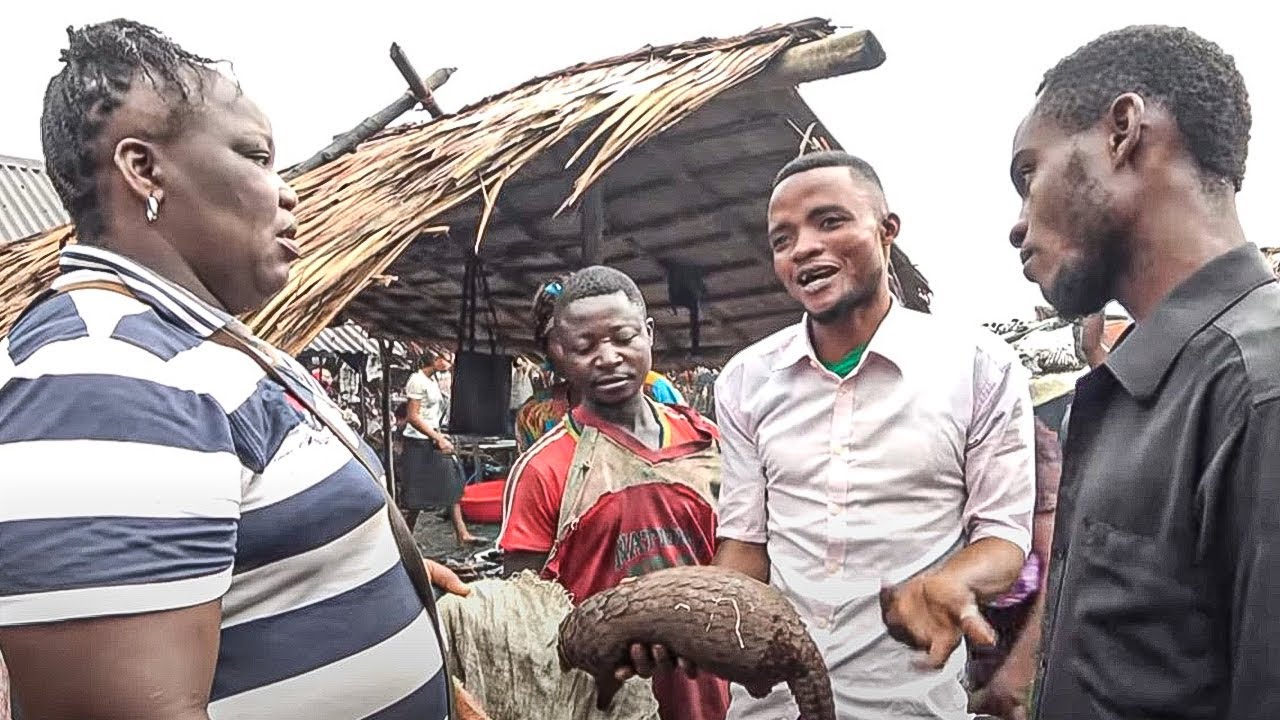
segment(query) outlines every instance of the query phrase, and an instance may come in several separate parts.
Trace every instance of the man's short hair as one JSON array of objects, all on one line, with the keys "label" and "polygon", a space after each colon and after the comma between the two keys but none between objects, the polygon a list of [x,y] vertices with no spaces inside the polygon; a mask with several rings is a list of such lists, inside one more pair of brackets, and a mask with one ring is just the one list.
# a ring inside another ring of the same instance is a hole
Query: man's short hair
[{"label": "man's short hair", "polygon": [[1185,28],[1154,25],[1132,26],[1102,35],[1064,58],[1046,74],[1038,90],[1037,112],[1052,119],[1072,134],[1091,128],[1102,119],[1116,97],[1131,91],[1173,113],[1184,141],[1209,186],[1227,184],[1238,191],[1243,182],[1251,125],[1251,110],[1245,84],[1232,59],[1222,48]]},{"label": "man's short hair", "polygon": [[883,194],[883,186],[874,168],[866,161],[841,150],[833,150],[809,153],[800,156],[787,163],[777,174],[771,187],[775,188],[789,177],[814,169],[832,167],[848,167],[856,180],[863,180],[869,182]]},{"label": "man's short hair", "polygon": [[556,299],[555,310],[557,315],[561,313],[572,303],[581,299],[622,293],[643,315],[647,315],[647,308],[643,295],[634,280],[625,273],[610,267],[597,265],[584,268],[570,275],[563,283],[563,289]]}]

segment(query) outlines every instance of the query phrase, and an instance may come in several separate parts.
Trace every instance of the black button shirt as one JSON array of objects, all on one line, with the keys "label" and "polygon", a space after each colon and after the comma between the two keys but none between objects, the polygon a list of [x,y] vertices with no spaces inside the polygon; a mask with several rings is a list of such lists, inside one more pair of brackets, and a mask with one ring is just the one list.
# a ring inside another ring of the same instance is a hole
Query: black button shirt
[{"label": "black button shirt", "polygon": [[1216,258],[1172,292],[1147,320],[1124,335],[1105,363],[1079,381],[1070,420],[1051,559],[1037,713],[1038,720],[1116,720],[1206,718],[1240,720],[1280,720],[1280,288],[1257,247],[1247,244]]}]

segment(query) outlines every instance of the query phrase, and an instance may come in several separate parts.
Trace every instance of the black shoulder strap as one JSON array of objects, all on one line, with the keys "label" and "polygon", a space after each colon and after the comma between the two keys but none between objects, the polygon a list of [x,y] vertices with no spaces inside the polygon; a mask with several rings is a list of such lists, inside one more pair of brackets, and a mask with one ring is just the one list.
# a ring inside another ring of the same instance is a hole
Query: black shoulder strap
[{"label": "black shoulder strap", "polygon": [[[439,643],[446,678],[448,718],[455,718],[452,675],[446,646],[441,629],[434,593],[424,560],[413,537],[392,496],[380,476],[357,446],[324,414],[319,411],[305,393],[298,392],[272,359],[245,337],[224,328],[215,332],[210,338],[213,342],[239,351],[249,356],[277,383],[319,421],[343,444],[366,471],[371,479],[382,491],[387,507],[390,526],[404,566],[419,597],[430,618]],[[102,289],[133,296],[126,286],[109,281],[96,280],[68,284],[53,291],[45,298],[79,289]]]},{"label": "black shoulder strap", "polygon": [[449,719],[455,717],[451,669],[430,579],[425,563],[412,534],[384,482],[363,453],[328,417],[317,409],[305,393],[297,392],[276,364],[246,339],[223,328],[210,337],[211,341],[239,350],[254,359],[270,377],[278,383],[345,445],[352,455],[364,468],[371,479],[382,491],[387,507],[390,526],[404,566],[419,597],[430,618],[439,643],[445,677]]}]

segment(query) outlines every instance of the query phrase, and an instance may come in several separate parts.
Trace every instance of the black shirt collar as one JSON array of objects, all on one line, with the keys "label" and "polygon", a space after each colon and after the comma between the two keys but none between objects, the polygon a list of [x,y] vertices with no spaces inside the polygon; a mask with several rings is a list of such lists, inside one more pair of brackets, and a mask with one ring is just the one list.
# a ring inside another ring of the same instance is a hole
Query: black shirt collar
[{"label": "black shirt collar", "polygon": [[1172,291],[1145,322],[1131,326],[1117,342],[1104,364],[1129,394],[1140,400],[1153,396],[1174,362],[1191,339],[1242,298],[1257,288],[1277,279],[1256,245],[1244,244],[1213,259]]}]

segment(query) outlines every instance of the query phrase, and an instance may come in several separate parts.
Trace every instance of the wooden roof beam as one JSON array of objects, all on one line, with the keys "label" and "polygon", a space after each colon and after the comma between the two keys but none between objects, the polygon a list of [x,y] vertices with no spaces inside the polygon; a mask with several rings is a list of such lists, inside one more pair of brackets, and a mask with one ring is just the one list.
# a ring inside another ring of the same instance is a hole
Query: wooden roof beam
[{"label": "wooden roof beam", "polygon": [[867,29],[798,45],[780,54],[754,78],[725,93],[725,97],[780,90],[810,82],[878,68],[886,59],[885,51],[873,33]]},{"label": "wooden roof beam", "polygon": [[[719,326],[739,341],[748,344],[752,341],[749,336],[731,323],[726,321],[724,315],[717,310],[707,298],[703,298],[698,305],[713,323]],[[647,250],[632,238],[628,237],[622,240],[638,254],[651,262],[665,272],[667,268],[665,262],[646,251]]]}]

